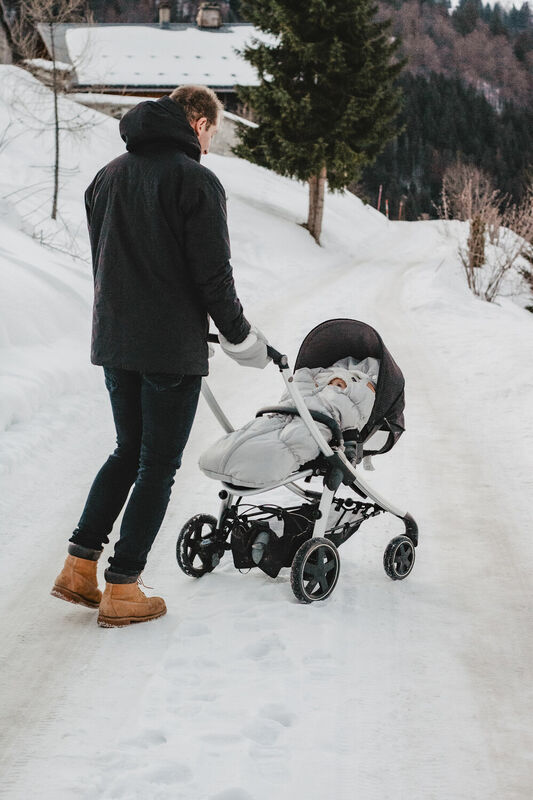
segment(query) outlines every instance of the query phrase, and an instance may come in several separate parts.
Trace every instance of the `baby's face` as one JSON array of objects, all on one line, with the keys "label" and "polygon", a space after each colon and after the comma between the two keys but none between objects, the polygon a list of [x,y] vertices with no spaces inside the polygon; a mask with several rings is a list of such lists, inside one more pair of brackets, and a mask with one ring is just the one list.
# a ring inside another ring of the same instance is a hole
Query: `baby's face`
[{"label": "baby's face", "polygon": [[342,378],[336,377],[330,381],[328,385],[332,385],[337,386],[342,389],[347,389],[347,384]]}]

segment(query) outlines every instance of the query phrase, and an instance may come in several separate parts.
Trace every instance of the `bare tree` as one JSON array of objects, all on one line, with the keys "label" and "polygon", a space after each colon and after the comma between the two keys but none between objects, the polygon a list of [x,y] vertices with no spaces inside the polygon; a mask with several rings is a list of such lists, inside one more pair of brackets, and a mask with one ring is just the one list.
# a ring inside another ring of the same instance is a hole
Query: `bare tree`
[{"label": "bare tree", "polygon": [[12,126],[12,121],[10,120],[4,127],[0,132],[0,152],[5,148],[14,137],[8,135],[10,130]]},{"label": "bare tree", "polygon": [[6,7],[5,0],[0,0],[0,64],[7,63],[11,63],[16,56],[15,48],[12,39],[8,19],[9,21],[9,9]]},{"label": "bare tree", "polygon": [[514,267],[522,276],[525,268],[520,265],[522,257],[526,259],[533,240],[533,187],[528,191],[522,203],[516,205],[510,202],[495,189],[488,175],[472,165],[466,165],[459,162],[447,169],[443,177],[441,215],[446,219],[458,219],[469,223],[469,233],[465,245],[459,245],[458,253],[465,272],[469,288],[478,296],[492,303],[500,293],[505,277]]},{"label": "bare tree", "polygon": [[481,214],[486,220],[497,199],[498,193],[494,188],[491,178],[484,172],[476,167],[459,161],[446,169],[443,178],[442,190],[448,212],[448,218],[464,220],[469,220]]},{"label": "bare tree", "polygon": [[504,279],[510,270],[514,269],[532,285],[531,272],[525,265],[529,260],[532,252],[533,232],[533,187],[531,187],[520,204],[516,205],[511,203],[507,204],[500,216],[500,225],[492,233],[491,243],[494,248],[488,273],[482,296],[491,303],[500,293]]},{"label": "bare tree", "polygon": [[474,166],[457,162],[446,170],[443,177],[442,192],[442,202],[446,217],[470,222],[466,248],[461,247],[459,253],[465,272],[469,288],[479,295],[479,286],[481,278],[477,270],[485,265],[485,238],[488,225],[494,223],[494,212],[498,196],[488,175]]},{"label": "bare tree", "polygon": [[[49,39],[49,48],[51,60],[50,78],[48,82],[53,95],[54,162],[53,175],[53,195],[51,216],[54,221],[57,217],[60,164],[60,130],[78,132],[88,126],[81,113],[76,114],[67,120],[61,120],[59,108],[59,95],[65,92],[68,82],[68,75],[58,58],[58,33],[57,26],[63,23],[89,21],[86,0],[21,0],[19,17],[12,29],[12,35],[19,52],[25,60],[27,67],[32,71],[31,61],[35,55],[38,38],[37,25],[46,25]],[[34,119],[42,126],[42,118],[38,115],[34,115]]]}]

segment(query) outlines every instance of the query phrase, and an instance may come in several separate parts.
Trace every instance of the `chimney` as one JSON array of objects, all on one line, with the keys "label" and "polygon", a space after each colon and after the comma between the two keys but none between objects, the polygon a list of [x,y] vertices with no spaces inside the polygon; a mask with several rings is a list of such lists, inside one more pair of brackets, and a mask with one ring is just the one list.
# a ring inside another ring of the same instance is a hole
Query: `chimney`
[{"label": "chimney", "polygon": [[196,20],[198,27],[205,28],[219,28],[222,24],[222,15],[220,7],[218,3],[210,2],[202,2],[199,9]]},{"label": "chimney", "polygon": [[159,4],[159,22],[160,28],[165,29],[169,29],[171,10],[171,4],[165,0],[161,0]]}]

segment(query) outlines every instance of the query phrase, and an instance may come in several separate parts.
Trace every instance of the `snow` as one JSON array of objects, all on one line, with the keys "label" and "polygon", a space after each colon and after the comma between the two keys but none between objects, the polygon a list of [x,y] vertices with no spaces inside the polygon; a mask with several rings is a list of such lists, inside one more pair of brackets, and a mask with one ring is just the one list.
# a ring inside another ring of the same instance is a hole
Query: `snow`
[{"label": "snow", "polygon": [[257,127],[257,123],[227,111],[224,111],[224,117],[240,124],[244,125],[248,127]]},{"label": "snow", "polygon": [[112,94],[96,92],[73,92],[68,95],[69,99],[82,103],[103,104],[131,106],[143,101],[154,98],[143,96],[138,96],[122,94]]},{"label": "snow", "polygon": [[[198,472],[197,457],[221,432],[202,401],[165,520],[142,578],[167,601],[168,615],[155,622],[119,630],[98,629],[94,613],[48,596],[94,475],[114,444],[113,426],[100,371],[88,364],[91,281],[82,192],[100,166],[123,150],[116,121],[82,108],[95,124],[75,141],[65,132],[60,213],[69,230],[40,221],[48,210],[49,186],[37,196],[24,189],[49,179],[52,132],[28,130],[12,100],[32,83],[14,67],[0,67],[0,132],[11,116],[10,136],[0,154],[0,266],[2,270],[0,364],[2,387],[1,482],[2,681],[0,686],[3,798],[218,800],[430,798],[434,800],[530,800],[531,784],[533,655],[530,630],[532,538],[533,408],[532,316],[510,297],[492,305],[470,295],[456,255],[464,224],[391,222],[353,196],[327,196],[321,248],[300,225],[307,211],[307,188],[240,160],[211,155],[204,162],[219,175],[226,190],[236,284],[247,315],[293,363],[302,338],[316,323],[339,315],[361,319],[376,327],[406,375],[406,432],[392,452],[376,459],[369,483],[412,513],[421,527],[417,563],[406,582],[391,582],[380,564],[385,544],[404,529],[390,514],[372,519],[342,548],[340,580],[329,601],[303,606],[293,599],[287,569],[275,581],[256,570],[242,576],[227,557],[212,574],[195,581],[179,572],[174,555],[177,532],[193,513],[217,513],[219,485]],[[281,395],[283,384],[275,367],[247,371],[216,353],[208,383],[235,426]],[[77,259],[40,244],[30,234],[44,230],[44,241],[76,242]],[[80,108],[66,99],[62,111],[73,115]]]},{"label": "snow", "polygon": [[[492,7],[498,4],[502,10],[509,12],[512,8],[520,9],[522,6],[522,0],[502,0],[488,0],[487,5]],[[456,8],[459,4],[460,0],[451,0],[450,9],[452,10]],[[531,3],[528,4],[531,6]]]},{"label": "snow", "polygon": [[[26,59],[26,63],[33,67],[38,68],[49,71],[53,71],[54,67],[54,62],[46,59],[38,58],[34,58],[32,59]],[[72,64],[63,62],[56,60],[55,65],[56,70],[67,71],[71,71],[73,67],[72,68]]]},{"label": "snow", "polygon": [[[79,134],[63,132],[61,142],[60,204],[58,224],[50,220],[53,187],[52,172],[54,162],[52,108],[49,91],[28,73],[11,66],[1,66],[0,71],[0,141],[5,130],[5,143],[0,152],[0,264],[3,274],[0,331],[0,349],[2,388],[0,399],[0,430],[7,430],[0,453],[0,472],[17,459],[20,450],[25,453],[25,424],[47,402],[63,393],[96,388],[99,375],[96,369],[86,367],[91,318],[87,313],[92,301],[92,279],[84,213],[83,192],[88,184],[87,174],[96,172],[102,162],[124,151],[115,121],[60,97],[60,114],[63,126],[83,127]],[[80,135],[87,135],[90,140],[89,152],[83,154],[83,172],[80,160]],[[68,255],[67,250],[77,253],[75,260]]]},{"label": "snow", "polygon": [[235,52],[241,50],[255,38],[269,42],[269,36],[246,24],[225,25],[219,30],[202,30],[193,25],[165,30],[155,26],[123,25],[84,26],[78,25],[66,26],[66,43],[71,60],[76,66],[78,85],[135,86],[176,86],[189,83],[208,85],[213,88],[232,87],[237,84],[254,85],[258,82],[255,69]]}]

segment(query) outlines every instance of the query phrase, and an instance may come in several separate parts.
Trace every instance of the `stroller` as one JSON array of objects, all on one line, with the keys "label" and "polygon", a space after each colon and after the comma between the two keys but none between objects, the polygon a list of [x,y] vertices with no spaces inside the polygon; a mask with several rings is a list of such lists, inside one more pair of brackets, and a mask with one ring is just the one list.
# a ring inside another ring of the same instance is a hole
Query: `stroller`
[{"label": "stroller", "polygon": [[[370,417],[362,430],[341,430],[336,421],[326,414],[308,409],[294,380],[286,357],[269,346],[268,354],[279,369],[294,406],[271,406],[260,409],[256,416],[271,414],[299,415],[320,449],[319,455],[282,481],[265,485],[260,488],[223,482],[219,495],[221,502],[218,518],[205,514],[194,515],[183,527],[177,540],[176,555],[179,566],[188,576],[199,577],[214,570],[226,552],[231,550],[235,567],[240,570],[258,568],[275,579],[283,567],[291,567],[291,588],[299,602],[308,603],[328,598],[336,586],[340,569],[339,548],[356,532],[364,521],[387,511],[403,521],[406,533],[391,539],[384,552],[384,570],[392,580],[404,580],[413,569],[419,530],[412,515],[388,502],[360,477],[361,462],[390,451],[404,430],[404,378],[376,330],[366,324],[352,319],[332,319],[319,324],[303,339],[294,368],[328,367],[348,355],[359,361],[370,356],[380,361],[375,400]],[[298,505],[287,507],[271,504],[248,505],[243,499],[284,486],[300,498]],[[227,434],[234,430],[204,380],[201,393]],[[332,433],[329,443],[322,434],[316,422],[326,425]],[[323,488],[318,492],[310,486],[313,477],[320,479]],[[217,335],[209,335],[209,341],[218,342]],[[343,486],[348,496],[338,493]]]}]

